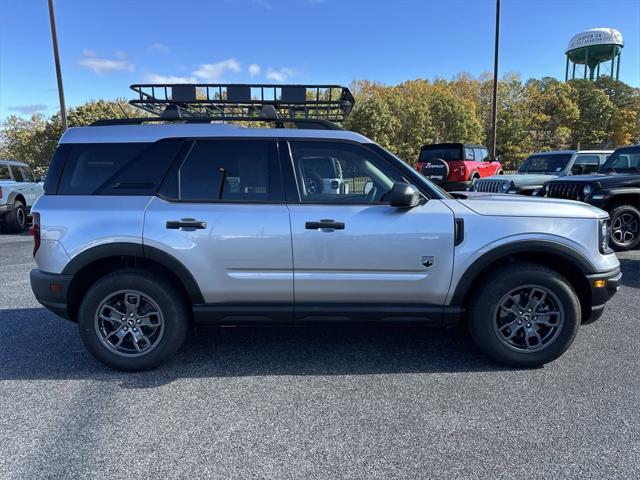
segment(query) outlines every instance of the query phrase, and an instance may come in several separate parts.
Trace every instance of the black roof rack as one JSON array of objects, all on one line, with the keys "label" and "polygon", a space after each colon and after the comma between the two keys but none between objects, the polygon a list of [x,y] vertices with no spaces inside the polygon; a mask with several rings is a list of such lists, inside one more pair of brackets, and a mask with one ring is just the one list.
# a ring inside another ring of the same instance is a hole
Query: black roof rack
[{"label": "black roof rack", "polygon": [[[273,123],[275,127],[281,128],[285,128],[292,125],[299,129],[313,129],[336,130],[342,130],[342,128],[336,124],[327,120],[321,119],[287,118],[266,119],[262,118],[228,117],[223,120],[226,122],[258,122]],[[108,119],[101,119],[93,122],[91,126],[135,125],[146,123],[220,123],[217,119],[213,119],[208,117],[176,117],[172,118],[164,117],[134,117],[130,118]]]},{"label": "black roof rack", "polygon": [[355,100],[348,88],[336,85],[287,85],[253,84],[135,84],[130,87],[138,96],[130,104],[160,117],[157,121],[167,120],[196,121],[263,121],[276,122],[276,126],[289,122],[298,126],[315,124],[328,128],[327,123],[345,121],[353,107]]}]

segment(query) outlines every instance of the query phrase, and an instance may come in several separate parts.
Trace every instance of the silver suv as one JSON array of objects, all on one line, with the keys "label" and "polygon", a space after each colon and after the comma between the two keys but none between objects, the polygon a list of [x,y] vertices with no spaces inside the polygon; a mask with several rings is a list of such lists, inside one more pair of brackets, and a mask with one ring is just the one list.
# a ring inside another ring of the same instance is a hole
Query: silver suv
[{"label": "silver suv", "polygon": [[27,217],[33,204],[43,191],[42,184],[37,181],[32,171],[25,163],[14,161],[4,160],[0,160],[0,225],[7,231],[11,233],[20,233],[25,231],[28,225],[27,221]]},{"label": "silver suv", "polygon": [[[34,206],[35,269],[31,273],[31,285],[39,302],[55,313],[77,323],[86,348],[100,361],[119,370],[135,371],[153,368],[170,358],[180,347],[193,324],[284,323],[294,325],[323,321],[410,322],[449,327],[465,321],[477,345],[497,361],[519,367],[539,366],[557,358],[571,345],[580,324],[595,321],[617,288],[621,277],[618,260],[608,247],[608,215],[601,210],[578,202],[542,198],[487,196],[472,200],[455,200],[394,155],[357,133],[342,130],[243,128],[229,124],[183,124],[94,126],[70,129],[63,135],[46,178],[45,193]],[[306,167],[320,157],[338,161],[345,187],[338,191],[309,190]]]}]

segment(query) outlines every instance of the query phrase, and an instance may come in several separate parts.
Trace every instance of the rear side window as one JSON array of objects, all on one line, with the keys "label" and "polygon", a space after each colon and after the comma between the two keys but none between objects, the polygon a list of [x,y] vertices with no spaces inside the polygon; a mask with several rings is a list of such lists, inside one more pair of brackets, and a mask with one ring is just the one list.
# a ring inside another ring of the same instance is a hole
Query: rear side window
[{"label": "rear side window", "polygon": [[152,143],[119,143],[73,144],[68,154],[57,191],[61,195],[153,195],[182,143],[179,139],[167,139]]},{"label": "rear side window", "polygon": [[9,167],[6,165],[0,165],[0,180],[11,180],[11,176],[10,174]]},{"label": "rear side window", "polygon": [[474,152],[472,148],[465,148],[465,160],[472,161],[474,160]]},{"label": "rear side window", "polygon": [[275,141],[263,140],[196,140],[191,146],[185,158],[180,162],[176,162],[160,190],[160,194],[169,199],[175,200],[201,202],[231,201],[242,202],[282,201],[282,189]]},{"label": "rear side window", "polygon": [[14,180],[17,182],[23,182],[24,180],[21,169],[20,168],[16,166],[12,166],[11,168],[13,175]]}]

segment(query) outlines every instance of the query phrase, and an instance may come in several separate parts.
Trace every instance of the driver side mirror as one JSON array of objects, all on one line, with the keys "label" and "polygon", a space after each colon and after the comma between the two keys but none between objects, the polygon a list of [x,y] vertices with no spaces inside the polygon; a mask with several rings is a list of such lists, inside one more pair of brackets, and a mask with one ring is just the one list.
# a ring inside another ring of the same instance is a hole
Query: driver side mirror
[{"label": "driver side mirror", "polygon": [[421,196],[418,190],[412,185],[405,183],[399,182],[394,184],[390,192],[389,197],[390,205],[394,207],[405,208],[413,208],[419,204]]}]

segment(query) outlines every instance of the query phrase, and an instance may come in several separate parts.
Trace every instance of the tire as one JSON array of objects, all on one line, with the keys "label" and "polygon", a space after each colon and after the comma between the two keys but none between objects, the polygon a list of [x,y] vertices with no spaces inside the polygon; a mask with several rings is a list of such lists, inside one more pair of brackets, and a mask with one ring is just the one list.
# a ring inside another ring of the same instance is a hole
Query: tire
[{"label": "tire", "polygon": [[611,236],[610,243],[612,248],[617,251],[624,251],[636,248],[640,243],[640,210],[631,205],[621,205],[610,210],[611,224]]},{"label": "tire", "polygon": [[[188,330],[188,316],[185,301],[167,281],[144,270],[131,269],[113,272],[95,282],[88,290],[81,302],[78,314],[78,321],[81,338],[88,351],[98,360],[107,366],[117,370],[132,372],[152,369],[169,360],[183,344]],[[121,346],[113,345],[121,340]],[[118,318],[125,318],[124,323]],[[146,342],[139,337],[147,338]],[[103,317],[98,316],[99,310]],[[108,322],[105,317],[111,318]]]},{"label": "tire", "polygon": [[438,158],[433,158],[428,161],[425,164],[422,168],[421,173],[433,182],[438,185],[442,185],[446,183],[450,172],[449,164],[445,160]]},{"label": "tire", "polygon": [[474,173],[471,177],[470,179],[471,185],[470,183],[470,187],[473,187],[476,182],[480,179],[480,175],[478,173]]},{"label": "tire", "polygon": [[[475,297],[469,308],[468,317],[468,324],[471,336],[478,347],[497,362],[511,366],[525,368],[539,367],[560,357],[571,345],[577,333],[581,319],[580,301],[569,282],[555,271],[540,265],[527,263],[509,265],[500,268],[490,275],[474,293]],[[537,301],[541,299],[543,292],[546,296],[536,307],[527,300]],[[509,299],[508,294],[528,291],[532,295],[516,294]],[[515,310],[514,315],[499,306]],[[532,312],[528,312],[528,305],[533,305]],[[556,310],[558,314],[545,313]],[[517,303],[511,303],[513,299],[517,299]],[[537,332],[538,338],[532,333]]]},{"label": "tire", "polygon": [[9,212],[5,216],[5,224],[6,228],[9,233],[23,233],[27,228],[27,215],[25,205],[18,199],[14,204],[14,208]]}]

